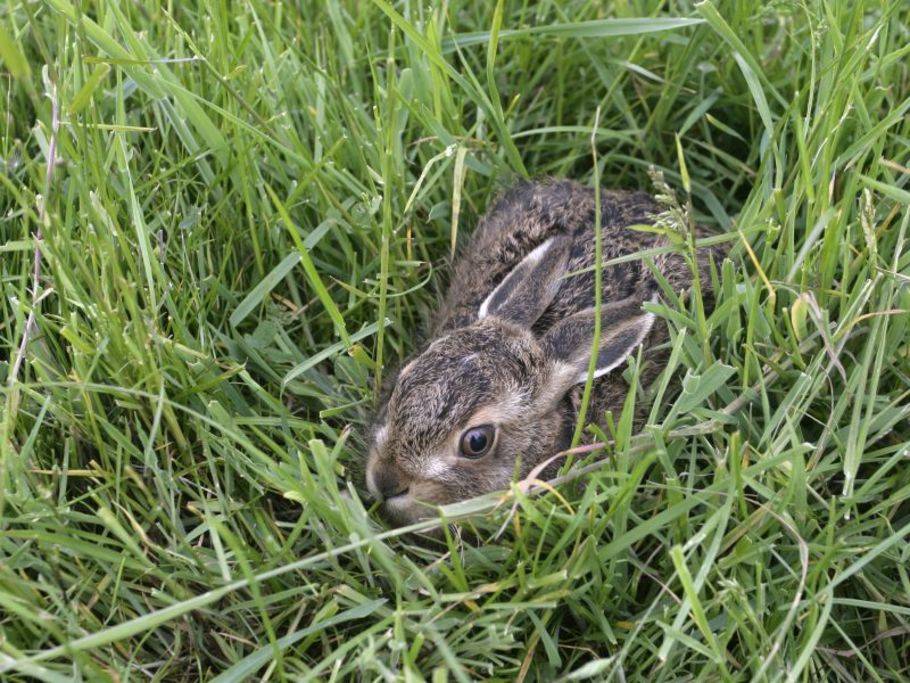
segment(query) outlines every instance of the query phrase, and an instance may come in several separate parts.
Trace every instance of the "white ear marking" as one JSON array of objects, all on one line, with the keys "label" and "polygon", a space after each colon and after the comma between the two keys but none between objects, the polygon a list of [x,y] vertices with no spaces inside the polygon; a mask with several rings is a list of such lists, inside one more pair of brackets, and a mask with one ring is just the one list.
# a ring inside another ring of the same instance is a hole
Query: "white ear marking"
[{"label": "white ear marking", "polygon": [[527,262],[529,265],[538,263],[544,254],[549,248],[553,241],[553,237],[550,237],[530,252],[523,260]]},{"label": "white ear marking", "polygon": [[375,480],[374,472],[373,470],[374,466],[372,463],[374,457],[371,457],[366,469],[366,482],[369,493],[375,498],[382,498]]},{"label": "white ear marking", "polygon": [[519,269],[523,267],[527,268],[532,267],[538,263],[550,247],[554,239],[552,236],[539,245],[523,258],[503,279],[490,293],[482,303],[478,310],[478,319],[481,320],[487,317],[490,303],[502,286],[508,281],[509,277]]},{"label": "white ear marking", "polygon": [[487,317],[487,311],[490,299],[491,294],[482,303],[478,311],[478,319],[481,320]]},{"label": "white ear marking", "polygon": [[[624,362],[632,353],[637,348],[642,344],[649,333],[656,317],[652,312],[644,312],[643,319],[644,324],[640,326],[639,330],[632,344],[630,344],[625,353],[612,363],[601,368],[597,368],[593,374],[593,378],[598,378],[610,372]],[[586,382],[588,375],[587,369],[577,375],[574,383],[578,384]],[[656,295],[652,300],[656,300]]]}]

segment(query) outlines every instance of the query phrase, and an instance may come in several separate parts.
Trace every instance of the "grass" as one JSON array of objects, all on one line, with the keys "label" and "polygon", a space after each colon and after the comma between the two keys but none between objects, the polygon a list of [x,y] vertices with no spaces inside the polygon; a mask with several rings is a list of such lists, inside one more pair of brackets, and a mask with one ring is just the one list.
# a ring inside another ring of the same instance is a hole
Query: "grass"
[{"label": "grass", "polygon": [[[910,664],[910,5],[899,0],[772,2],[454,2],[146,3],[7,0],[0,9],[0,670],[7,680],[245,679],[466,680],[908,680]],[[444,281],[446,259],[496,193],[519,176],[549,174],[653,190],[658,169],[686,212],[733,247],[717,276],[718,306],[702,317],[697,295],[660,308],[672,331],[671,363],[655,387],[635,393],[604,435],[608,448],[567,465],[558,488],[469,501],[442,511],[480,539],[425,547],[380,523],[357,492],[364,431],[375,385],[417,345],[420,326]],[[636,402],[650,407],[648,426],[636,437],[629,429]]]}]

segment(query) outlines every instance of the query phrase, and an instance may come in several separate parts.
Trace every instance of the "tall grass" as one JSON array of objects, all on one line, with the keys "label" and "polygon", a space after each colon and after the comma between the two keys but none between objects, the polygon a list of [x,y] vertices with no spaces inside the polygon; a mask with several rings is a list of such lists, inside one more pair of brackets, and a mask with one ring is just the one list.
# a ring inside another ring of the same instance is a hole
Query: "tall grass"
[{"label": "tall grass", "polygon": [[[268,679],[447,680],[906,680],[910,675],[910,86],[910,5],[901,1],[590,2],[265,2],[129,3],[116,0],[8,0],[0,9],[0,674],[11,680]],[[636,392],[599,438],[610,446],[566,467],[557,490],[515,490],[443,509],[441,520],[461,518],[464,535],[430,547],[381,524],[357,492],[365,419],[382,375],[418,344],[421,324],[445,280],[447,258],[497,191],[523,175],[557,175],[665,193],[732,248],[717,274],[718,307],[702,317],[697,296],[680,299],[666,291],[659,313],[672,328],[670,363],[656,386]],[[644,433],[630,435],[636,401],[651,410]]]}]

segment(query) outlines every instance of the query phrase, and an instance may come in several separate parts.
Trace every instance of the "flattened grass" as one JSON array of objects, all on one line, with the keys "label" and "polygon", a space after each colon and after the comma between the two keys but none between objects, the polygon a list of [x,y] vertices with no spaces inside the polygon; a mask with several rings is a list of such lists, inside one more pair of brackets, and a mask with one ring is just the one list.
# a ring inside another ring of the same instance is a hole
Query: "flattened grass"
[{"label": "flattened grass", "polygon": [[[11,0],[0,9],[0,406],[0,673],[11,680],[246,678],[501,680],[906,680],[910,675],[910,69],[910,8],[905,2],[700,3],[460,2],[439,8],[417,3],[132,3]],[[666,297],[655,310],[672,326],[670,362],[657,386],[635,392],[604,434],[608,453],[580,454],[564,471],[558,488],[464,502],[442,512],[468,532],[429,548],[379,524],[357,491],[365,419],[382,375],[416,346],[424,316],[445,280],[445,261],[496,192],[521,175],[554,175],[655,190],[655,168],[668,183],[679,208],[733,247],[716,274],[717,308],[702,317],[698,297]],[[630,416],[643,401],[650,409],[647,429],[633,436]]]}]

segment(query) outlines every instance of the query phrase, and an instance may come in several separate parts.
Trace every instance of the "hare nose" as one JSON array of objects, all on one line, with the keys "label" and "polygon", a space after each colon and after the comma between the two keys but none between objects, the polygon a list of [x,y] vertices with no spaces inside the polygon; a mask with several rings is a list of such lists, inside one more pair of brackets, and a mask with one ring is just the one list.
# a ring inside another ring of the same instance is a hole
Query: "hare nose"
[{"label": "hare nose", "polygon": [[389,468],[380,468],[373,472],[373,479],[375,487],[383,500],[387,500],[393,498],[406,494],[409,489],[409,483],[402,478],[398,473]]}]

